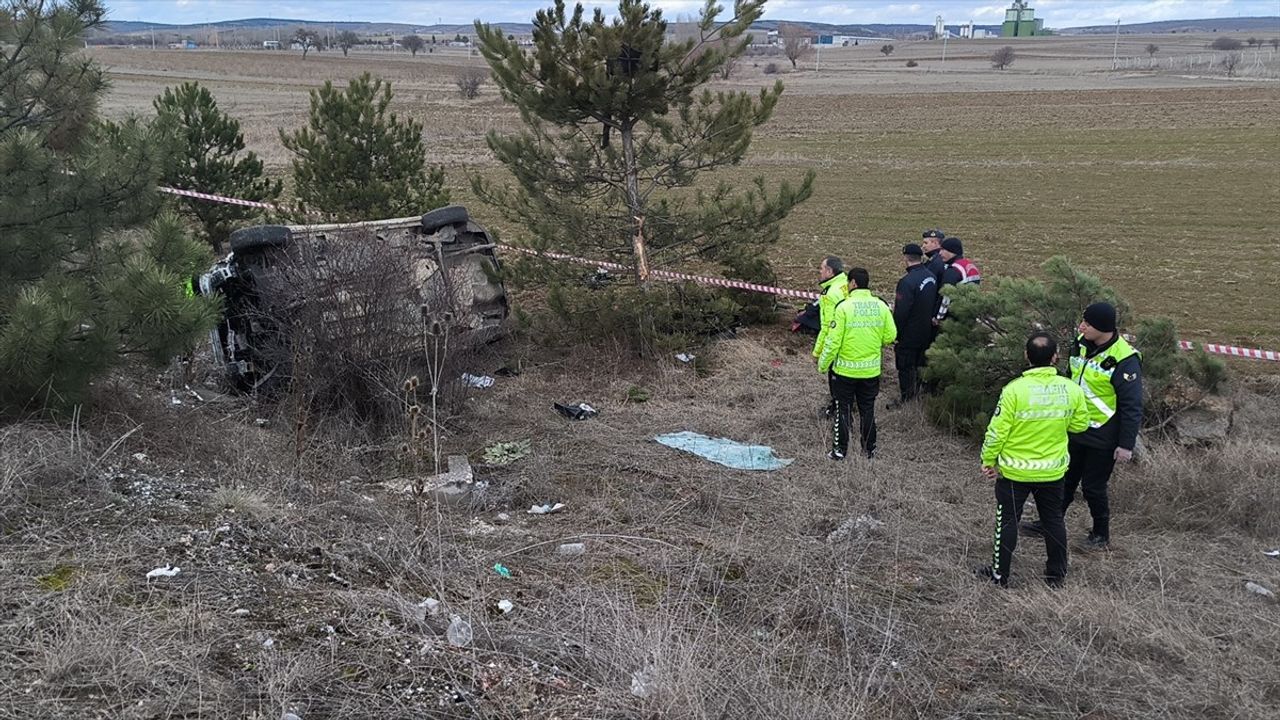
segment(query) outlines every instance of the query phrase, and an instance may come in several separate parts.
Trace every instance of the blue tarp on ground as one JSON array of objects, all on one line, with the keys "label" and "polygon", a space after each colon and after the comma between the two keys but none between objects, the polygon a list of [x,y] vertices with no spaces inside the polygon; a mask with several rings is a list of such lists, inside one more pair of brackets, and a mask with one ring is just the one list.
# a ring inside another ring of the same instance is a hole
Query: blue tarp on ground
[{"label": "blue tarp on ground", "polygon": [[713,462],[735,469],[748,470],[777,470],[792,463],[793,459],[781,459],[775,456],[772,448],[759,445],[747,445],[723,438],[714,438],[688,431],[655,436],[655,440],[666,446],[691,453]]}]

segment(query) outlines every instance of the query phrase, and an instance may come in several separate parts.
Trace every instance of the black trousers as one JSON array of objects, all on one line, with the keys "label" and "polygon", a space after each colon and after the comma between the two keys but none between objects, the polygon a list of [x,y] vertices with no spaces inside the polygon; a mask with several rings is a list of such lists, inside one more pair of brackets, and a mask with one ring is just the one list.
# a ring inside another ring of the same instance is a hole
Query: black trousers
[{"label": "black trousers", "polygon": [[920,368],[924,365],[926,348],[909,348],[897,346],[894,354],[900,392],[900,400],[905,402],[917,397],[921,387]]},{"label": "black trousers", "polygon": [[1045,579],[1060,580],[1066,577],[1068,557],[1065,525],[1062,512],[1063,480],[1048,482],[1024,482],[1012,481],[1002,477],[996,480],[995,495],[997,503],[992,568],[998,581],[1007,582],[1013,553],[1016,547],[1018,535],[1018,526],[1026,500],[1029,495],[1034,497],[1040,520],[1043,526],[1048,559],[1045,570]]},{"label": "black trousers", "polygon": [[856,406],[860,421],[860,447],[865,454],[869,455],[875,451],[877,435],[874,413],[874,403],[879,391],[880,377],[854,379],[832,374],[830,378],[832,394],[836,403],[836,410],[833,420],[833,449],[842,454],[847,454],[849,441],[849,429],[851,425],[853,408]]},{"label": "black trousers", "polygon": [[1109,538],[1109,511],[1108,484],[1115,465],[1114,449],[1104,449],[1086,446],[1076,442],[1069,443],[1070,465],[1064,478],[1063,517],[1073,500],[1078,487],[1080,488],[1089,508],[1092,517],[1094,534]]}]

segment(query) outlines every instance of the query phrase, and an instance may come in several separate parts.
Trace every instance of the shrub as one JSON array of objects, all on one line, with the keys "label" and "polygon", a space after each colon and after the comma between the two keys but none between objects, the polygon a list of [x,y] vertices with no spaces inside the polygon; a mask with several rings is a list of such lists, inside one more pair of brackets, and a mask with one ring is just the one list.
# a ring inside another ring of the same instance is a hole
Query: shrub
[{"label": "shrub", "polygon": [[1016,57],[1013,46],[1004,46],[993,53],[990,59],[992,66],[996,69],[1001,70],[1005,69],[1015,61]]},{"label": "shrub", "polygon": [[1242,49],[1243,45],[1239,40],[1230,37],[1222,36],[1215,39],[1210,45],[1211,49],[1221,51],[1236,51]]},{"label": "shrub", "polygon": [[906,67],[913,68],[918,66],[918,62],[913,59],[906,61]]},{"label": "shrub", "polygon": [[777,63],[767,63],[763,69],[763,74],[775,74],[779,73],[779,67]]}]

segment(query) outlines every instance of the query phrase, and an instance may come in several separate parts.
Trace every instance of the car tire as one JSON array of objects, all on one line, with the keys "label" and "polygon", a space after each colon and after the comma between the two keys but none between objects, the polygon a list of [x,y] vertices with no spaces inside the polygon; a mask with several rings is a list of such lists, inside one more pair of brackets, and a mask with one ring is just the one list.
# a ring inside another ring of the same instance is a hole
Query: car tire
[{"label": "car tire", "polygon": [[430,233],[444,226],[468,222],[469,216],[466,207],[459,205],[451,205],[430,211],[422,216],[421,224],[425,232]]},{"label": "car tire", "polygon": [[231,233],[229,243],[232,252],[238,254],[246,254],[269,249],[279,249],[288,245],[291,240],[291,231],[287,226],[277,225],[263,225],[238,230]]}]

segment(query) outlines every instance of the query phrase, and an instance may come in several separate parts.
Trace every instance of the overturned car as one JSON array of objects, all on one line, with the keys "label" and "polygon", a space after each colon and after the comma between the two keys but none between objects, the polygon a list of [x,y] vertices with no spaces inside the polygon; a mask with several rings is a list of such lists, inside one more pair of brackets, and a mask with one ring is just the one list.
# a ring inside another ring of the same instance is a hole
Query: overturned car
[{"label": "overturned car", "polygon": [[460,206],[447,206],[418,217],[326,225],[264,225],[237,230],[230,237],[231,252],[198,279],[200,294],[221,296],[224,314],[210,338],[215,358],[234,387],[250,392],[275,385],[320,363],[362,369],[389,365],[441,349],[441,337],[452,349],[474,347],[496,338],[508,313],[506,294],[498,274],[499,265],[491,235]]}]

